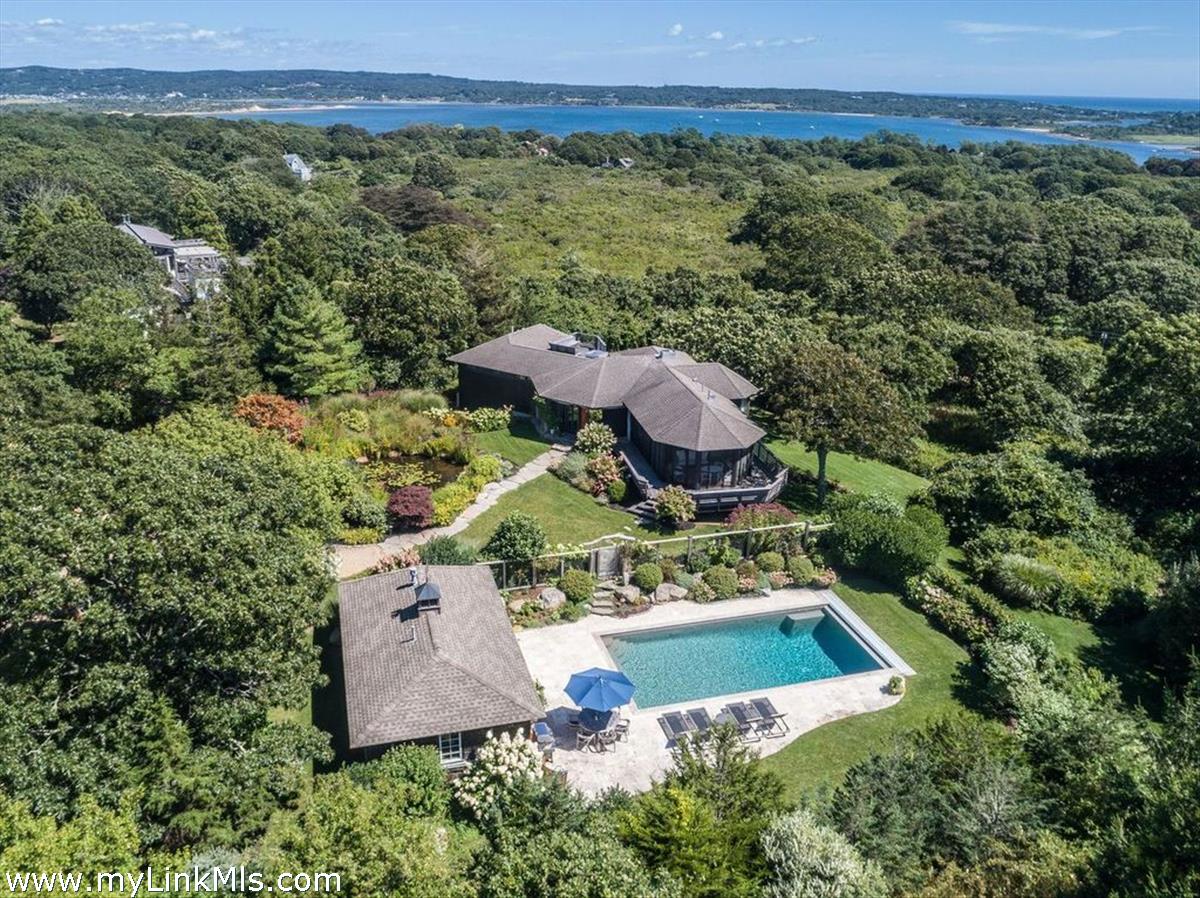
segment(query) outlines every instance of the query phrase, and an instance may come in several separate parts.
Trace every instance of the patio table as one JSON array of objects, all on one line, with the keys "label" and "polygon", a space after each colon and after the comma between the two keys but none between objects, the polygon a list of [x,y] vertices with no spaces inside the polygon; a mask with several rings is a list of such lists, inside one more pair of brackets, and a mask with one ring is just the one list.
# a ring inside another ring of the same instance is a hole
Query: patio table
[{"label": "patio table", "polygon": [[582,729],[596,733],[603,732],[608,729],[613,720],[615,711],[598,711],[590,709],[584,709],[579,714],[579,723]]}]

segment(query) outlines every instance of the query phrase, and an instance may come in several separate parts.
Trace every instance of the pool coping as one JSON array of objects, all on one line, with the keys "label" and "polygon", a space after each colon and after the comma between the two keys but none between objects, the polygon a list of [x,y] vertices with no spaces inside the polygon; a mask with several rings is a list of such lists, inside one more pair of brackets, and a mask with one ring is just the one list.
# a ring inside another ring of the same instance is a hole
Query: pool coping
[{"label": "pool coping", "polygon": [[[849,635],[881,665],[878,669],[801,681],[770,687],[760,687],[747,692],[758,692],[810,683],[831,683],[877,674],[883,671],[894,671],[906,677],[917,674],[894,649],[868,626],[845,602],[830,591],[819,599],[783,609],[761,610],[745,609],[729,615],[708,617],[691,621],[638,627],[634,618],[632,623],[591,633],[593,639],[613,670],[624,671],[612,655],[605,640],[610,637],[633,633],[648,633],[714,625],[749,618],[783,616],[808,611],[818,611],[832,615]],[[655,705],[641,706],[634,700],[629,703],[631,710],[645,712],[672,707],[691,702],[709,702],[748,693],[744,691],[716,695]]]}]

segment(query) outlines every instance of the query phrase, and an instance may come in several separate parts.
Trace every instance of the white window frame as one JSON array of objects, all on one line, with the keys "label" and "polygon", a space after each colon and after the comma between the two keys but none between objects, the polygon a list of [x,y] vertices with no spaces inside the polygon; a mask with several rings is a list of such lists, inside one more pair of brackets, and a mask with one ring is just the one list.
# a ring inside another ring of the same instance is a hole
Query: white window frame
[{"label": "white window frame", "polygon": [[440,759],[443,765],[461,762],[464,758],[462,742],[462,731],[438,735],[437,740],[437,746]]}]

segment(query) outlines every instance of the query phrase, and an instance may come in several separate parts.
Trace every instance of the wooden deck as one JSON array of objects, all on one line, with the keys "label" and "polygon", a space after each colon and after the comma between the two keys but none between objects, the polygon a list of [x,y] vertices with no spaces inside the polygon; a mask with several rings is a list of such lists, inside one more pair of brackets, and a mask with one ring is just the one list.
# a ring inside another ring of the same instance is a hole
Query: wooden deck
[{"label": "wooden deck", "polygon": [[[739,505],[771,502],[778,498],[788,480],[788,468],[780,463],[778,472],[770,479],[734,486],[686,490],[697,502],[697,510],[700,515],[732,509]],[[617,452],[630,472],[631,479],[644,499],[653,500],[659,491],[667,485],[633,444],[622,440],[617,447]]]}]

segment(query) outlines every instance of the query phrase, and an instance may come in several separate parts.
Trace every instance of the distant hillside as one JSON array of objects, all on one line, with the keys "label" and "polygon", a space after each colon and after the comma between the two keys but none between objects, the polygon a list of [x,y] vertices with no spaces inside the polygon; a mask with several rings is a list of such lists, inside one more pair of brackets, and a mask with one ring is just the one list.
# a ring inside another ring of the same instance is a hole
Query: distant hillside
[{"label": "distant hillside", "polygon": [[428,74],[296,70],[163,72],[134,69],[62,69],[40,66],[0,69],[0,96],[50,98],[88,106],[98,101],[120,102],[133,108],[199,108],[221,102],[389,100],[435,99],[452,102],[532,104],[604,104],[714,107],[755,106],[801,110],[956,118],[977,124],[1000,125],[1046,123],[1065,118],[1105,123],[1120,120],[1117,113],[1002,99],[923,96],[889,92],[852,92],[812,89],[770,88],[736,88],[678,85],[652,87],[631,85],[597,86],[477,80]]}]

